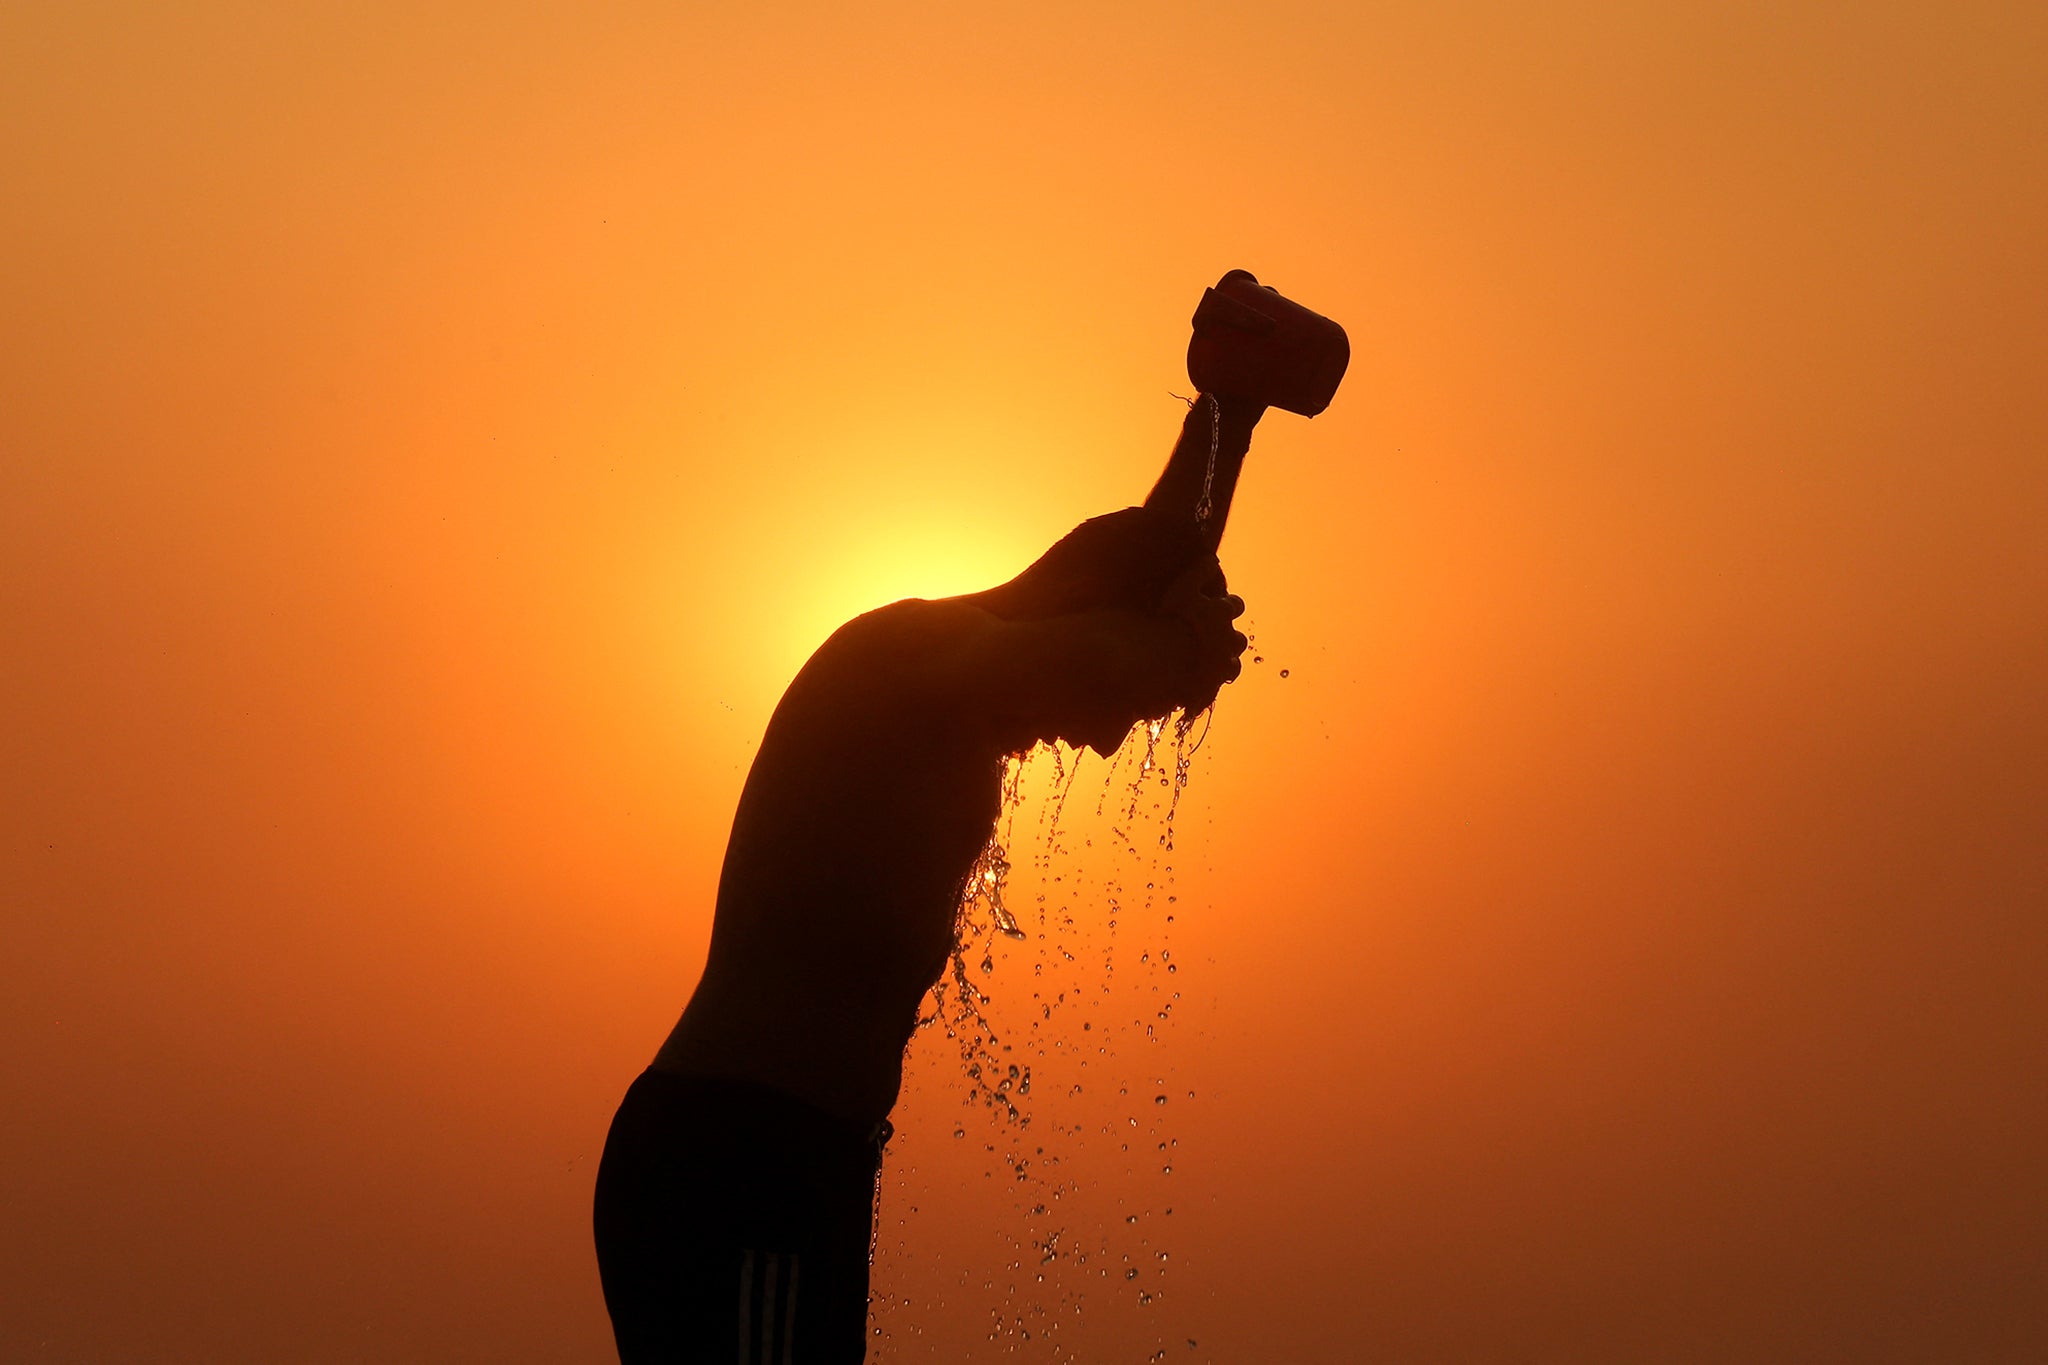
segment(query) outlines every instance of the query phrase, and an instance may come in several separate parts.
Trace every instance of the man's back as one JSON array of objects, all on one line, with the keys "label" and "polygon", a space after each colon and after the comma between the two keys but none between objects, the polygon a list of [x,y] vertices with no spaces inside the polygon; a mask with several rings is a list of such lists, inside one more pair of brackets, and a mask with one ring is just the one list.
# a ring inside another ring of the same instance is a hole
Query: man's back
[{"label": "man's back", "polygon": [[920,1000],[945,966],[965,877],[986,843],[1000,802],[1003,748],[963,692],[957,663],[987,619],[966,603],[906,600],[861,616],[837,632],[801,670],[772,717],[740,799],[722,871],[711,945],[702,982],[654,1065],[679,1072],[738,1077],[784,1090],[841,1117],[869,1122],[885,1117],[900,1087],[902,1051],[914,1027]]}]

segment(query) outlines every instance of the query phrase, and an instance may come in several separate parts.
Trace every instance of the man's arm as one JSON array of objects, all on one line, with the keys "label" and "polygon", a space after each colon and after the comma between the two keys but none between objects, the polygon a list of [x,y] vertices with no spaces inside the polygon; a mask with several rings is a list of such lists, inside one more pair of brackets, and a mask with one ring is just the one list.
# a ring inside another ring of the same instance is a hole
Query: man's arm
[{"label": "man's arm", "polygon": [[1191,405],[1176,444],[1161,475],[1143,506],[1193,527],[1203,550],[1214,554],[1220,544],[1233,496],[1256,427],[1266,409],[1255,401],[1204,394]]}]

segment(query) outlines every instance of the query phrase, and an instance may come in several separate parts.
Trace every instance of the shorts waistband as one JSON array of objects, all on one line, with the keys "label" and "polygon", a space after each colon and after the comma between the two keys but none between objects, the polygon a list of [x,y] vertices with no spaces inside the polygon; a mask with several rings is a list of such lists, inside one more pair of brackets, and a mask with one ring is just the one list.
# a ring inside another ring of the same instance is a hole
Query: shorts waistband
[{"label": "shorts waistband", "polygon": [[782,1135],[844,1151],[858,1151],[878,1158],[895,1131],[887,1117],[868,1124],[830,1113],[794,1095],[760,1083],[738,1078],[684,1073],[649,1067],[633,1083],[634,1088],[649,1090],[669,1103],[751,1115],[754,1121],[770,1124]]}]

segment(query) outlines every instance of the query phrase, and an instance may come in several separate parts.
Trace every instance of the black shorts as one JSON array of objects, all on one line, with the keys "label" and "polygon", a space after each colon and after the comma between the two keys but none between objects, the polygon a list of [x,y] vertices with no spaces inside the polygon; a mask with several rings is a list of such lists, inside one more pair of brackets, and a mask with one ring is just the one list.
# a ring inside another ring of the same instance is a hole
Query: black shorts
[{"label": "black shorts", "polygon": [[622,1364],[705,1362],[729,1365],[852,1365],[865,1355],[869,1272],[881,1152],[890,1130],[885,1122],[869,1128],[833,1117],[781,1092],[737,1081],[687,1077],[649,1069],[633,1081],[611,1125],[596,1179],[594,1230],[602,1285]]}]

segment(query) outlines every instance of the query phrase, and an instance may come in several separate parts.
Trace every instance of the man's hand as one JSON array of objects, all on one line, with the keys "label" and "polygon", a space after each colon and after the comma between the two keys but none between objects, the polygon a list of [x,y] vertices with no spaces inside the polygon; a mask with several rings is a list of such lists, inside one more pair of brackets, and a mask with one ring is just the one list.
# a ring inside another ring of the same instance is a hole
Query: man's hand
[{"label": "man's hand", "polygon": [[1221,566],[1211,554],[1188,568],[1171,582],[1156,611],[1112,610],[1074,619],[1098,638],[1103,658],[1116,660],[1095,690],[1098,702],[1062,731],[1060,737],[1108,756],[1118,751],[1134,724],[1164,716],[1177,708],[1192,716],[1212,705],[1221,686],[1241,675],[1240,657],[1250,642],[1232,623],[1246,611],[1242,599],[1228,593]]},{"label": "man's hand", "polygon": [[1245,612],[1244,600],[1230,593],[1220,564],[1213,555],[1189,567],[1169,587],[1160,605],[1160,614],[1185,626],[1192,639],[1191,655],[1184,680],[1175,688],[1180,697],[1175,703],[1192,715],[1212,704],[1222,684],[1235,680],[1242,671],[1241,657],[1250,641],[1231,624]]}]

